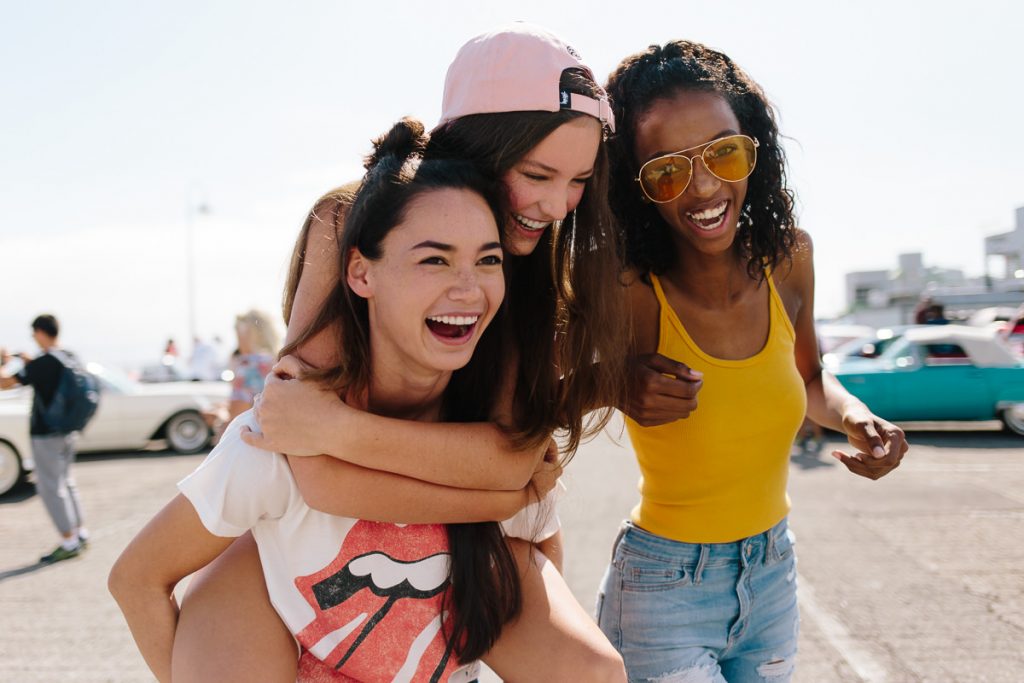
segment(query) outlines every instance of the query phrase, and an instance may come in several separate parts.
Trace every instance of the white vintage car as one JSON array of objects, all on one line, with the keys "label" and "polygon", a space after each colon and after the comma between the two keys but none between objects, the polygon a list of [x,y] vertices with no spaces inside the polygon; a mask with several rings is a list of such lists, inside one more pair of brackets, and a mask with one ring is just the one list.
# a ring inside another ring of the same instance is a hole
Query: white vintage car
[{"label": "white vintage car", "polygon": [[[100,404],[94,417],[79,436],[78,452],[94,452],[142,449],[157,440],[164,440],[169,449],[182,453],[193,453],[203,450],[209,443],[211,433],[200,412],[227,400],[231,386],[225,382],[169,382],[157,384],[141,384],[91,362],[86,368],[99,378],[101,389]],[[31,389],[24,388],[0,393],[4,398],[0,402],[0,495],[16,485],[33,466],[29,433],[29,418],[32,396]]]}]

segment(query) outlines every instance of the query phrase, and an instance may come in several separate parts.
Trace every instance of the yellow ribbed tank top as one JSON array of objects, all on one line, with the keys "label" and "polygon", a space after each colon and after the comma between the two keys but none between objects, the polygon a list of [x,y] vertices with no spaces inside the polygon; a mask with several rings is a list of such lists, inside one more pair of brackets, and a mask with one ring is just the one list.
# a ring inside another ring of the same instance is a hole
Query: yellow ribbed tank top
[{"label": "yellow ribbed tank top", "polygon": [[795,333],[769,272],[770,326],[766,344],[755,356],[740,360],[719,359],[706,354],[696,345],[667,301],[658,277],[650,275],[660,308],[658,352],[704,373],[697,409],[687,418],[656,427],[642,427],[627,417],[626,422],[642,475],[640,483],[641,502],[632,512],[632,521],[645,530],[675,540],[694,543],[730,542],[761,533],[779,522],[790,511],[786,489],[790,448],[806,413],[806,387],[797,369],[794,354]]}]

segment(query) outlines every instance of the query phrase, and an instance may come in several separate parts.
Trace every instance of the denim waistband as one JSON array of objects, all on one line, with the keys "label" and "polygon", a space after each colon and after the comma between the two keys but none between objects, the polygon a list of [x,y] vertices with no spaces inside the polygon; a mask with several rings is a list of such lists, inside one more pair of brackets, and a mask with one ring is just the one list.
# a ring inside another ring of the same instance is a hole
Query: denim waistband
[{"label": "denim waistband", "polygon": [[732,542],[720,543],[690,543],[673,540],[652,533],[638,527],[628,520],[623,523],[615,543],[615,548],[625,539],[629,552],[671,562],[691,560],[696,561],[703,555],[703,560],[749,560],[754,557],[764,557],[788,532],[787,518],[783,518],[779,523],[762,533]]}]

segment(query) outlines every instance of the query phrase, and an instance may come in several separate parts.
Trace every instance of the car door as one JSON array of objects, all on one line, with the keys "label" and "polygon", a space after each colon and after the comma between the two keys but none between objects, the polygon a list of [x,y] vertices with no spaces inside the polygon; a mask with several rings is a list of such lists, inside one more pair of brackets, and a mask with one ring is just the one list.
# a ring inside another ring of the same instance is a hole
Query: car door
[{"label": "car door", "polygon": [[896,392],[901,407],[899,420],[970,420],[985,419],[992,414],[992,398],[984,371],[976,366],[958,344],[909,343],[906,351],[896,359],[896,365],[902,369]]},{"label": "car door", "polygon": [[100,401],[95,415],[83,431],[78,446],[79,451],[123,450],[141,448],[147,444],[149,434],[144,431],[151,428],[149,418],[143,422],[140,418],[146,417],[137,414],[142,407],[132,394],[122,385],[106,376],[99,376],[101,390]]}]

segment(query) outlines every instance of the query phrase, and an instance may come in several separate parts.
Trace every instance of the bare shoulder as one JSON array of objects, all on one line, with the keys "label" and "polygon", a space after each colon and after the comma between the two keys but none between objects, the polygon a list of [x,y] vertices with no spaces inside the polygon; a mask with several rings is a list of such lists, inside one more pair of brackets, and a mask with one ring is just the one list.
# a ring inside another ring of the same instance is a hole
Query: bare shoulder
[{"label": "bare shoulder", "polygon": [[656,350],[658,341],[660,306],[652,285],[635,270],[629,268],[623,276],[623,283],[626,288],[630,314],[630,321],[633,333],[632,338],[633,351],[637,353],[648,353]]},{"label": "bare shoulder", "polygon": [[790,257],[780,262],[772,274],[775,285],[791,320],[795,322],[802,311],[813,305],[814,289],[813,244],[810,236],[805,230],[797,229],[795,242]]},{"label": "bare shoulder", "polygon": [[783,293],[789,292],[794,294],[801,295],[813,288],[814,278],[813,253],[813,243],[809,234],[805,230],[797,229],[795,242],[789,258],[780,263],[773,274],[776,284]]},{"label": "bare shoulder", "polygon": [[317,200],[310,213],[304,246],[307,259],[314,259],[325,253],[335,253],[343,233],[346,218],[360,184],[359,181],[353,181],[330,191]]}]

